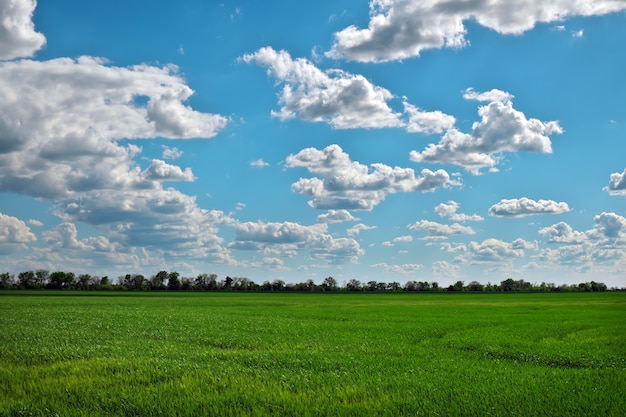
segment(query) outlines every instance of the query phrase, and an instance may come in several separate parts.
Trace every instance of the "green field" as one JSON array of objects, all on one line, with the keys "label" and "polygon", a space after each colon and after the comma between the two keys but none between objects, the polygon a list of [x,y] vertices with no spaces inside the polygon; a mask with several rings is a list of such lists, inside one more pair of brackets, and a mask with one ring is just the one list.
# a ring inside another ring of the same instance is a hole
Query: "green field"
[{"label": "green field", "polygon": [[548,416],[626,416],[626,293],[512,294],[446,294],[146,293],[113,293],[0,291],[0,416],[176,416],[227,415],[238,416],[368,416]]}]

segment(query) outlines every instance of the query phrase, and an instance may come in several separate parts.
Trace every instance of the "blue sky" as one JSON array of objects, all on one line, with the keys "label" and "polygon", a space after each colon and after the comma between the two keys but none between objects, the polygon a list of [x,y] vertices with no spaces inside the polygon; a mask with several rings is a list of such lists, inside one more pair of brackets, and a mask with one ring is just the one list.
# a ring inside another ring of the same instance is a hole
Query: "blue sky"
[{"label": "blue sky", "polygon": [[279,279],[290,282],[325,279],[377,281],[498,282],[510,277],[532,282],[575,283],[593,280],[616,286],[626,286],[626,16],[626,2],[613,0],[533,2],[483,1],[350,0],[312,3],[274,2],[153,1],[108,2],[0,0],[0,178],[0,270],[15,273],[30,269],[64,270],[114,277],[127,273],[153,274],[164,268],[192,277],[201,272],[246,277],[258,282]]}]

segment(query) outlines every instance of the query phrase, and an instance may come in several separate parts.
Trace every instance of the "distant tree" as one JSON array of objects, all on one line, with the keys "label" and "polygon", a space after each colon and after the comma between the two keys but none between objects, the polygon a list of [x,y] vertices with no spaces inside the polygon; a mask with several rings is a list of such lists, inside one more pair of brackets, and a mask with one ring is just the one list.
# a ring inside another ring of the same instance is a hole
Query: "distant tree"
[{"label": "distant tree", "polygon": [[75,277],[73,272],[56,271],[49,275],[49,281],[47,287],[51,289],[64,289],[69,288],[73,286]]},{"label": "distant tree", "polygon": [[391,291],[398,291],[402,288],[401,287],[400,283],[396,282],[392,282],[387,285],[387,289]]},{"label": "distant tree", "polygon": [[34,271],[30,270],[32,271],[24,271],[19,273],[18,276],[18,286],[21,288],[25,289],[29,289],[36,288],[36,280]]},{"label": "distant tree", "polygon": [[42,269],[38,269],[35,273],[35,286],[38,288],[42,288],[46,286],[48,284],[50,275],[48,270]]},{"label": "distant tree", "polygon": [[191,278],[189,278],[185,277],[181,279],[181,289],[184,291],[188,291],[193,289],[193,284]]},{"label": "distant tree", "polygon": [[337,289],[338,285],[337,281],[331,276],[328,277],[323,280],[322,284],[322,288],[326,291],[334,291]]},{"label": "distant tree", "polygon": [[273,281],[271,287],[272,291],[281,291],[285,289],[285,282],[279,279],[277,279]]},{"label": "distant tree", "polygon": [[355,279],[351,279],[346,285],[347,290],[350,291],[360,291],[362,288],[361,283],[359,280]]},{"label": "distant tree", "polygon": [[149,283],[150,289],[155,290],[164,290],[168,287],[165,286],[165,282],[168,278],[168,272],[164,270],[160,271],[149,279]]},{"label": "distant tree", "polygon": [[453,292],[458,292],[463,291],[464,286],[464,282],[459,280],[455,284],[451,285],[448,287],[448,291]]},{"label": "distant tree", "polygon": [[222,284],[222,288],[229,289],[231,289],[234,281],[234,279],[229,276],[228,276],[223,280]]},{"label": "distant tree", "polygon": [[507,292],[514,291],[515,289],[515,282],[513,279],[509,278],[501,282],[500,285],[501,290]]},{"label": "distant tree", "polygon": [[75,287],[80,289],[84,289],[88,287],[90,283],[92,278],[91,275],[87,274],[81,274],[77,277],[76,278],[75,283]]},{"label": "distant tree", "polygon": [[0,289],[5,289],[13,287],[15,283],[14,280],[14,275],[10,274],[7,272],[0,274]]},{"label": "distant tree", "polygon": [[439,289],[439,283],[435,281],[434,281],[430,283],[430,289],[433,291],[438,291]]},{"label": "distant tree", "polygon": [[197,276],[194,285],[196,289],[208,291],[211,290],[215,290],[218,288],[217,279],[217,274],[211,273],[213,274],[201,274]]},{"label": "distant tree", "polygon": [[465,287],[467,291],[477,292],[481,292],[484,290],[484,286],[480,283],[477,281],[472,281]]},{"label": "distant tree", "polygon": [[170,272],[167,277],[168,282],[167,285],[167,290],[180,290],[182,286],[179,276],[180,274],[177,272]]}]

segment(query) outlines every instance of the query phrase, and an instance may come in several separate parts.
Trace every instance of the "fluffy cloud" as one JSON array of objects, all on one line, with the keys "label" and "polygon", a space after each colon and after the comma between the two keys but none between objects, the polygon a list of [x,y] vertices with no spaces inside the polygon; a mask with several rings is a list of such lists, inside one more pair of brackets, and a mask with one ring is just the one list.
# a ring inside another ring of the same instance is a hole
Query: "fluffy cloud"
[{"label": "fluffy cloud", "polygon": [[195,178],[190,168],[186,168],[184,171],[178,166],[168,164],[161,160],[154,159],[149,167],[145,170],[142,173],[143,178],[154,181],[194,181]]},{"label": "fluffy cloud", "polygon": [[370,0],[370,20],[367,28],[362,29],[352,25],[334,34],[335,41],[327,56],[365,62],[373,62],[399,60],[417,56],[424,50],[444,47],[459,48],[470,44],[466,37],[467,31],[464,25],[465,20],[473,20],[483,26],[494,30],[502,34],[520,34],[533,28],[536,24],[558,21],[571,16],[586,16],[601,15],[626,9],[626,5],[622,1],[610,0],[582,1],[560,0],[548,3],[533,1],[518,1],[513,4],[509,0],[477,1],[453,0],[449,1],[437,0],[416,1],[410,0]]},{"label": "fluffy cloud", "polygon": [[[194,181],[192,171],[155,159],[143,172],[135,161],[142,149],[133,144],[121,145],[117,140],[151,138],[157,136],[165,138],[209,138],[215,136],[229,121],[223,116],[198,112],[183,104],[193,92],[172,66],[158,67],[143,65],[126,68],[108,66],[102,58],[82,57],[77,59],[62,58],[41,62],[26,60],[0,63],[0,95],[4,98],[0,103],[0,191],[15,192],[51,201],[55,208],[55,213],[67,224],[85,223],[97,227],[106,238],[130,252],[140,245],[166,256],[206,257],[223,261],[228,260],[228,252],[220,245],[221,239],[217,237],[216,215],[198,207],[194,198],[172,189],[164,189],[161,183],[169,181]],[[169,156],[179,156],[181,152],[163,148]]]},{"label": "fluffy cloud", "polygon": [[453,116],[444,113],[440,111],[424,111],[409,103],[405,100],[404,105],[406,115],[407,113],[409,119],[406,126],[406,130],[410,133],[440,134],[449,129],[453,128],[456,120]]},{"label": "fluffy cloud", "polygon": [[525,255],[525,250],[537,250],[537,244],[527,242],[522,239],[517,239],[510,243],[491,238],[480,243],[472,241],[468,247],[468,254],[471,262],[476,263],[511,263],[513,259],[520,258]]},{"label": "fluffy cloud", "polygon": [[183,155],[182,151],[175,147],[171,147],[164,145],[162,145],[163,152],[162,153],[162,158],[165,159],[174,160],[179,158]]},{"label": "fluffy cloud", "polygon": [[334,210],[330,209],[327,213],[319,215],[317,218],[318,223],[339,223],[351,221],[357,221],[358,219],[353,216],[349,211],[345,210]]},{"label": "fluffy cloud", "polygon": [[335,238],[326,232],[328,227],[326,223],[319,223],[311,226],[307,226],[292,222],[260,222],[234,222],[230,224],[235,228],[236,236],[230,247],[237,249],[255,250],[264,253],[273,253],[285,256],[295,256],[298,250],[308,250],[314,258],[324,260],[330,263],[355,263],[364,252],[359,245],[357,241],[352,238]]},{"label": "fluffy cloud", "polygon": [[347,234],[350,236],[355,236],[359,235],[361,231],[372,230],[378,228],[375,226],[370,226],[360,223],[352,227],[347,230]]},{"label": "fluffy cloud", "polygon": [[303,167],[307,169],[312,173],[322,175],[322,179],[316,177],[307,179],[303,178],[292,185],[292,189],[313,198],[309,203],[312,208],[323,209],[371,210],[389,194],[401,192],[430,191],[455,184],[445,170],[439,170],[434,172],[427,169],[422,170],[421,176],[416,177],[414,170],[409,168],[392,167],[379,163],[371,165],[372,170],[367,166],[351,160],[348,154],[335,144],[320,150],[313,148],[307,148],[294,155],[289,155],[286,159],[286,166],[290,168]]},{"label": "fluffy cloud", "polygon": [[46,40],[44,36],[40,33],[36,32],[32,19],[36,4],[36,0],[0,0],[0,60],[8,60],[21,57],[30,57],[45,44]]},{"label": "fluffy cloud", "polygon": [[582,243],[586,240],[587,237],[585,233],[576,231],[572,229],[570,225],[564,222],[560,222],[551,226],[543,228],[539,230],[539,234],[545,236],[549,238],[549,242],[560,243],[567,243],[571,244]]},{"label": "fluffy cloud", "polygon": [[477,214],[469,215],[456,212],[460,207],[459,203],[451,200],[446,203],[441,203],[433,209],[440,217],[444,218],[448,218],[453,221],[457,222],[474,221],[481,221],[485,219]]},{"label": "fluffy cloud", "polygon": [[264,168],[270,165],[261,158],[250,162],[250,166],[256,168]]},{"label": "fluffy cloud", "polygon": [[411,151],[410,157],[413,162],[447,163],[461,166],[470,173],[477,174],[484,168],[494,168],[500,159],[499,154],[506,152],[517,152],[524,151],[529,152],[552,153],[551,141],[548,135],[563,132],[557,121],[543,122],[537,119],[527,119],[523,113],[513,108],[510,94],[499,90],[493,90],[483,93],[478,93],[471,89],[465,91],[464,98],[481,101],[490,101],[487,105],[479,107],[478,113],[481,118],[480,122],[473,123],[471,134],[464,133],[454,128],[447,130],[438,144],[430,144],[421,152]]},{"label": "fluffy cloud", "polygon": [[36,236],[31,232],[29,227],[20,219],[0,213],[0,254],[6,254],[12,252],[17,249],[24,247],[25,244],[37,241]]},{"label": "fluffy cloud", "polygon": [[623,173],[612,173],[610,176],[609,186],[605,188],[610,194],[615,195],[626,195],[626,168]]},{"label": "fluffy cloud", "polygon": [[277,51],[270,47],[264,47],[252,54],[246,54],[241,59],[246,62],[268,67],[268,73],[284,85],[278,102],[282,105],[280,111],[271,113],[282,120],[297,118],[314,122],[327,122],[336,129],[398,127],[403,126],[399,113],[394,112],[387,103],[394,96],[382,87],[375,86],[362,76],[350,74],[338,69],[323,71],[319,69],[309,61],[302,58],[292,59],[287,51]]},{"label": "fluffy cloud", "polygon": [[535,201],[525,197],[518,199],[504,199],[489,208],[489,215],[500,217],[522,217],[541,214],[559,214],[571,211],[568,204],[564,202],[558,202],[550,200],[541,200]]},{"label": "fluffy cloud", "polygon": [[424,239],[446,239],[448,236],[466,234],[471,235],[476,233],[472,228],[455,223],[451,225],[442,224],[432,221],[422,220],[408,226],[409,229],[413,231],[426,231],[428,236]]},{"label": "fluffy cloud", "polygon": [[557,248],[547,248],[542,250],[537,258],[545,263],[548,268],[557,265],[569,265],[582,272],[594,269],[598,270],[605,266],[622,265],[626,262],[626,218],[615,213],[604,212],[594,217],[594,227],[584,232],[573,230],[571,226],[563,222],[542,229],[538,232],[544,236],[548,237],[550,243],[560,244]]},{"label": "fluffy cloud", "polygon": [[394,265],[390,265],[386,263],[378,263],[370,265],[375,268],[380,268],[384,269],[386,273],[392,274],[407,275],[411,274],[421,269],[422,269],[423,265],[419,264],[403,264],[399,265],[395,264]]}]

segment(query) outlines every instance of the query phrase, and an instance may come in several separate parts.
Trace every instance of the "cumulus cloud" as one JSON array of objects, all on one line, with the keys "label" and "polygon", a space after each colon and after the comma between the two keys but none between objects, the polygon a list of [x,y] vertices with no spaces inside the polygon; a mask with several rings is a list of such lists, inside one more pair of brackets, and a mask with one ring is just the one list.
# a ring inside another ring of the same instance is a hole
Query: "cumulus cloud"
[{"label": "cumulus cloud", "polygon": [[341,147],[335,144],[329,146],[322,150],[314,148],[307,148],[294,155],[289,155],[286,159],[286,168],[305,167],[311,173],[321,175],[323,178],[302,178],[292,185],[292,190],[313,198],[308,202],[312,208],[323,209],[371,210],[389,194],[419,191],[426,192],[456,184],[444,170],[433,171],[426,169],[422,170],[421,174],[418,178],[412,168],[391,167],[380,163],[373,164],[369,167],[358,162],[350,160],[349,155],[343,151]]},{"label": "cumulus cloud", "polygon": [[563,222],[539,230],[540,234],[547,237],[550,243],[559,244],[556,248],[546,248],[541,251],[537,258],[545,264],[547,268],[557,265],[566,265],[571,266],[582,272],[607,266],[623,265],[626,261],[626,218],[615,213],[609,212],[604,212],[599,215],[594,216],[594,227],[586,231],[576,231],[569,225]]},{"label": "cumulus cloud", "polygon": [[397,127],[403,126],[399,113],[392,111],[387,102],[394,97],[387,89],[373,85],[363,76],[350,74],[338,69],[322,71],[305,58],[292,59],[289,53],[283,50],[277,51],[270,47],[264,47],[254,53],[245,55],[240,59],[247,63],[254,63],[268,68],[268,74],[276,78],[280,84],[284,85],[279,97],[279,104],[283,107],[277,112],[272,111],[272,115],[283,120],[295,118],[313,122],[325,122],[338,129]]},{"label": "cumulus cloud", "polygon": [[604,212],[594,217],[594,220],[596,224],[596,230],[603,236],[607,238],[618,238],[623,236],[626,231],[626,218],[615,213],[610,213]]},{"label": "cumulus cloud", "polygon": [[[198,112],[183,104],[193,92],[185,83],[173,66],[160,67],[141,65],[125,68],[110,66],[101,58],[81,57],[77,59],[61,58],[42,62],[27,60],[0,63],[0,96],[4,97],[0,102],[0,191],[18,193],[46,200],[54,204],[54,213],[68,224],[84,223],[97,227],[104,236],[130,252],[141,246],[167,256],[193,256],[228,261],[228,251],[222,247],[217,232],[215,215],[198,207],[194,198],[172,189],[164,189],[161,183],[171,181],[194,181],[192,171],[156,159],[142,172],[135,159],[141,152],[141,148],[132,143],[123,146],[118,140],[160,137],[174,139],[214,137],[227,123],[228,118],[218,115]],[[164,154],[175,157],[180,152],[164,147]]]},{"label": "cumulus cloud", "polygon": [[15,217],[0,213],[0,255],[5,255],[13,252],[16,250],[26,247],[26,244],[37,241],[37,237],[33,234],[28,226],[21,220]]},{"label": "cumulus cloud", "polygon": [[393,274],[405,275],[409,275],[423,268],[423,265],[419,264],[395,264],[391,265],[384,263],[380,263],[372,264],[371,267],[384,269],[386,273]]},{"label": "cumulus cloud", "polygon": [[450,236],[455,235],[460,235],[464,234],[471,235],[476,233],[471,227],[464,226],[457,223],[450,225],[443,224],[431,221],[422,220],[408,226],[409,229],[413,231],[426,231],[427,235],[424,239],[445,239]]},{"label": "cumulus cloud", "polygon": [[510,243],[491,238],[480,243],[472,241],[468,247],[468,252],[470,262],[477,263],[511,263],[513,259],[520,258],[525,255],[525,250],[536,250],[538,244],[527,242],[520,238]]},{"label": "cumulus cloud", "polygon": [[8,60],[16,58],[23,58],[30,57],[47,42],[43,34],[36,32],[32,18],[37,2],[34,0],[0,0],[0,60]]},{"label": "cumulus cloud", "polygon": [[332,264],[349,263],[355,263],[364,251],[353,238],[335,238],[326,232],[328,228],[326,222],[308,226],[293,222],[260,222],[232,222],[231,226],[235,228],[236,234],[235,240],[230,244],[231,248],[246,250],[254,250],[264,253],[273,253],[285,256],[294,256],[299,250],[308,250],[313,258],[324,260]]},{"label": "cumulus cloud", "polygon": [[405,112],[408,116],[408,121],[405,129],[410,133],[440,134],[449,129],[453,128],[456,122],[455,117],[446,114],[440,111],[426,111],[422,110],[416,106],[409,103],[405,100],[404,102]]},{"label": "cumulus cloud", "polygon": [[564,202],[558,202],[550,200],[541,200],[535,201],[528,198],[524,197],[519,199],[504,199],[489,208],[489,215],[500,217],[523,217],[532,215],[547,214],[560,214],[571,211],[568,204]]},{"label": "cumulus cloud", "polygon": [[448,129],[438,144],[430,144],[421,152],[411,151],[410,157],[413,162],[447,163],[461,166],[470,173],[477,174],[484,168],[495,168],[500,159],[500,154],[507,152],[528,152],[549,153],[553,152],[549,135],[563,133],[562,129],[557,121],[544,122],[533,118],[529,119],[521,112],[513,108],[512,97],[509,93],[494,89],[488,92],[478,93],[469,88],[463,96],[467,99],[490,102],[477,110],[481,120],[473,124],[471,133],[464,133],[455,128]]},{"label": "cumulus cloud", "polygon": [[375,226],[370,226],[360,223],[352,227],[347,230],[347,234],[350,236],[355,236],[359,235],[361,231],[363,231],[372,230],[378,228]]},{"label": "cumulus cloud", "polygon": [[611,174],[609,184],[605,189],[608,192],[613,195],[626,195],[626,169],[624,169],[623,173],[616,172]]},{"label": "cumulus cloud", "polygon": [[174,160],[179,158],[183,155],[183,151],[182,151],[175,147],[171,147],[164,145],[162,145],[163,152],[162,153],[162,157],[163,159]]},{"label": "cumulus cloud", "polygon": [[352,215],[349,211],[345,210],[334,210],[330,209],[327,213],[318,215],[317,219],[318,223],[339,223],[351,221],[356,221],[359,219]]},{"label": "cumulus cloud", "polygon": [[474,221],[481,221],[485,219],[477,214],[469,215],[461,213],[456,213],[460,206],[456,201],[451,200],[446,203],[441,203],[435,207],[434,211],[442,218],[448,218],[453,221],[457,222]]},{"label": "cumulus cloud", "polygon": [[419,56],[422,51],[437,48],[459,48],[467,46],[470,42],[466,39],[467,31],[463,22],[472,20],[483,26],[502,34],[520,34],[533,28],[539,23],[557,22],[572,16],[586,16],[601,15],[626,9],[626,5],[622,1],[610,0],[597,0],[592,2],[561,0],[549,2],[517,2],[513,4],[507,0],[484,1],[442,0],[415,1],[411,0],[370,0],[370,18],[367,29],[352,25],[334,34],[334,43],[327,55],[332,58],[366,62],[377,62],[404,59]]},{"label": "cumulus cloud", "polygon": [[149,167],[145,170],[142,173],[143,178],[155,181],[194,181],[195,178],[190,168],[185,168],[184,171],[178,166],[168,164],[162,160],[154,159]]},{"label": "cumulus cloud", "polygon": [[254,168],[263,168],[269,166],[269,163],[265,162],[262,158],[260,158],[251,162],[250,161],[250,166]]},{"label": "cumulus cloud", "polygon": [[572,244],[583,243],[587,239],[587,235],[585,233],[576,231],[572,229],[570,225],[564,222],[560,222],[551,226],[540,229],[539,232],[540,235],[545,236],[549,238],[549,242],[560,243],[567,243]]}]

